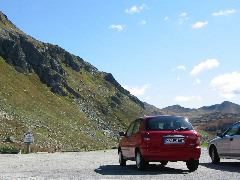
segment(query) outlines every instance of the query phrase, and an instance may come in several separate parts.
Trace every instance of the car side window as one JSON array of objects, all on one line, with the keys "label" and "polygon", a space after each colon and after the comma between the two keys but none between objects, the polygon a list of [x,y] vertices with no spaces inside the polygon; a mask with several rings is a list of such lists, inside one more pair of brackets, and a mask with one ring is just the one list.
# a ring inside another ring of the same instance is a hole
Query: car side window
[{"label": "car side window", "polygon": [[136,123],[132,122],[128,129],[126,133],[127,138],[128,137],[132,135],[132,133],[134,126],[134,124]]},{"label": "car side window", "polygon": [[237,125],[237,129],[238,129],[235,135],[240,135],[240,123],[237,123],[239,124],[235,124]]},{"label": "car side window", "polygon": [[226,133],[225,135],[227,136],[240,135],[240,123],[236,124],[229,129]]},{"label": "car side window", "polygon": [[140,124],[141,124],[141,120],[139,118],[137,121],[136,119],[134,126],[132,134],[137,134],[135,133],[139,132]]}]

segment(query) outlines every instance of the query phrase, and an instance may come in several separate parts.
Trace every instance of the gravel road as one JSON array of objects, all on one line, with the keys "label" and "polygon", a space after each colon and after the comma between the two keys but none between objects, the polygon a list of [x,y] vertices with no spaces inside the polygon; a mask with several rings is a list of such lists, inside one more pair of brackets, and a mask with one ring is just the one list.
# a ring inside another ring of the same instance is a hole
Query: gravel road
[{"label": "gravel road", "polygon": [[127,162],[127,167],[120,167],[118,164],[117,150],[98,151],[90,152],[56,153],[50,154],[46,153],[6,155],[0,153],[0,179],[74,179],[146,179],[212,179],[232,179],[230,180],[240,179],[240,161],[236,160],[222,160],[220,165],[211,165],[206,149],[203,149],[198,170],[192,173],[188,171],[184,162],[170,162],[166,167],[162,167],[159,163],[151,164],[147,171],[143,172],[137,171],[133,162]]}]

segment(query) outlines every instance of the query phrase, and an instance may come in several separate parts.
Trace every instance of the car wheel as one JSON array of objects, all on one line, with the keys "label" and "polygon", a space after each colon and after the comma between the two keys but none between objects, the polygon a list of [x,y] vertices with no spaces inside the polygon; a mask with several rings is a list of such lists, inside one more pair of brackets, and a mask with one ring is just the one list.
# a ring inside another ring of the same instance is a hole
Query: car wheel
[{"label": "car wheel", "polygon": [[197,169],[199,165],[199,160],[190,160],[186,162],[187,168],[188,168],[190,172],[192,172],[196,170],[197,170]]},{"label": "car wheel", "polygon": [[160,162],[162,166],[166,166],[168,163],[168,161],[160,161]]},{"label": "car wheel", "polygon": [[118,154],[119,156],[119,162],[120,166],[126,166],[126,161],[123,157],[121,149]]},{"label": "car wheel", "polygon": [[220,159],[217,151],[215,147],[213,145],[210,149],[210,152],[209,153],[213,164],[218,164],[220,161]]},{"label": "car wheel", "polygon": [[149,163],[145,161],[142,156],[140,152],[141,151],[137,151],[135,157],[136,165],[137,169],[141,171],[145,170],[145,169],[148,164]]}]

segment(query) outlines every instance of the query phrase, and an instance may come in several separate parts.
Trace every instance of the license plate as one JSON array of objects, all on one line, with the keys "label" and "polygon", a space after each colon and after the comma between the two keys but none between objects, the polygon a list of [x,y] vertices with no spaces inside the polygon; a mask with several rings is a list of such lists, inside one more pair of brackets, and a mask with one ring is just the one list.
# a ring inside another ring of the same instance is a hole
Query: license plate
[{"label": "license plate", "polygon": [[185,143],[184,138],[165,138],[164,143],[165,144],[181,144]]}]

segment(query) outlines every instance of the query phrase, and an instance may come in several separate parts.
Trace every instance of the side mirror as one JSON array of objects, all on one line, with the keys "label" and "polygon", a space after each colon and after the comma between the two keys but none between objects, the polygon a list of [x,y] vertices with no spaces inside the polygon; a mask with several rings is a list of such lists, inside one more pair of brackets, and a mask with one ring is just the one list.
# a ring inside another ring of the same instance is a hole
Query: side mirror
[{"label": "side mirror", "polygon": [[222,132],[218,131],[217,134],[217,136],[222,138],[223,136]]},{"label": "side mirror", "polygon": [[122,137],[127,135],[124,133],[126,132],[119,132],[119,136],[123,136]]}]

